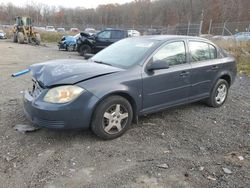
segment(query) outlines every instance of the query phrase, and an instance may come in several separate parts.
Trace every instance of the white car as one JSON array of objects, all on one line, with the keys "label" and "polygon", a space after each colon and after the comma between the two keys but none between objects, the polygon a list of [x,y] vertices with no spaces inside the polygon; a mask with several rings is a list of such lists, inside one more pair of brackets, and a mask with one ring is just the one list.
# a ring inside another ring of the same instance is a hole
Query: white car
[{"label": "white car", "polygon": [[136,37],[141,35],[139,31],[135,30],[128,30],[128,36],[131,37]]},{"label": "white car", "polygon": [[55,27],[53,26],[46,26],[46,31],[51,32],[56,32]]},{"label": "white car", "polygon": [[93,28],[86,28],[85,31],[87,33],[90,35],[96,34],[96,30]]},{"label": "white car", "polygon": [[6,38],[6,33],[2,30],[0,30],[0,39],[6,39],[7,37]]}]

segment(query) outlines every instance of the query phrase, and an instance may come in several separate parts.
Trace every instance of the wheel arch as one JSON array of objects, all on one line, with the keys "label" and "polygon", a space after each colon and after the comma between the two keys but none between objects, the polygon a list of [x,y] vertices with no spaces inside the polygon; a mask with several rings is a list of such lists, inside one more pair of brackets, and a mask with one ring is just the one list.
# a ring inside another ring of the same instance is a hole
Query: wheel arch
[{"label": "wheel arch", "polygon": [[124,98],[131,104],[133,112],[133,121],[135,122],[137,121],[138,113],[138,106],[135,100],[130,94],[125,91],[114,91],[116,92],[109,93],[105,95],[101,98],[100,99],[95,105],[92,112],[91,117],[91,121],[93,117],[94,112],[95,114],[96,109],[101,102],[105,99],[111,96],[120,96]]},{"label": "wheel arch", "polygon": [[231,86],[232,80],[231,76],[228,74],[224,74],[220,76],[219,79],[225,79],[223,80],[227,81],[228,85]]}]

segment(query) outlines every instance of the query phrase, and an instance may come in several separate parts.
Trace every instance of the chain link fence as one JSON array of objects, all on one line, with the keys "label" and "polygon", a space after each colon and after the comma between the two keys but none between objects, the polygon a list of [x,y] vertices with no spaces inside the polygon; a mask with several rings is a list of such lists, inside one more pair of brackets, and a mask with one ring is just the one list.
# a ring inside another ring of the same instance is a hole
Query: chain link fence
[{"label": "chain link fence", "polygon": [[250,21],[240,22],[233,22],[215,23],[210,23],[213,21],[210,21],[209,34],[214,35],[219,35],[226,36],[233,35],[239,32],[250,32]]}]

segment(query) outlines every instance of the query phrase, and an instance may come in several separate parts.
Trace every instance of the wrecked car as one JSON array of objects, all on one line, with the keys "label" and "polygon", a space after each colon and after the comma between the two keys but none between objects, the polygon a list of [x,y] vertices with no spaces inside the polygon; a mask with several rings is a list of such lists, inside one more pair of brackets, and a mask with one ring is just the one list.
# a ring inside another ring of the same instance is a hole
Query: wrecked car
[{"label": "wrecked car", "polygon": [[126,30],[108,28],[96,34],[90,35],[91,34],[81,32],[81,36],[77,41],[77,50],[79,54],[83,56],[86,54],[92,53],[94,54],[102,50],[108,46],[118,41],[127,37],[128,37],[128,33],[127,30]]},{"label": "wrecked car", "polygon": [[76,42],[77,40],[80,36],[80,34],[78,34],[74,36],[63,36],[60,42],[58,42],[58,46],[59,50],[64,49],[67,51],[75,51],[76,49]]},{"label": "wrecked car", "polygon": [[229,89],[235,80],[236,72],[236,66],[235,59],[207,39],[197,37],[177,36],[165,36],[149,36],[128,38],[115,43],[98,53],[89,60],[74,60],[70,59],[60,60],[54,60],[42,63],[32,65],[30,68],[32,75],[31,87],[24,93],[24,111],[27,117],[35,124],[41,127],[45,127],[55,129],[85,129],[90,128],[98,136],[104,139],[113,139],[122,135],[129,127],[133,121],[136,122],[139,116],[163,110],[175,106],[203,100],[210,106],[215,107],[219,107],[223,105],[227,98]]}]

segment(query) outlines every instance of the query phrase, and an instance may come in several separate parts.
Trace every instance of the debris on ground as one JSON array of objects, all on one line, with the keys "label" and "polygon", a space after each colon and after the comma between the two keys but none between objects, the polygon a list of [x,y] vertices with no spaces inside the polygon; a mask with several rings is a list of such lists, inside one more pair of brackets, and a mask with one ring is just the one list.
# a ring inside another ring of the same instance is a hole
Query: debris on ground
[{"label": "debris on ground", "polygon": [[216,178],[209,176],[206,178],[210,180],[216,181]]},{"label": "debris on ground", "polygon": [[166,169],[170,167],[166,164],[159,164],[161,165],[157,165],[157,167]]},{"label": "debris on ground", "polygon": [[222,168],[224,172],[224,173],[228,174],[232,174],[232,171],[227,168]]},{"label": "debris on ground", "polygon": [[39,128],[32,125],[20,124],[18,124],[13,128],[19,132],[24,133],[28,132],[32,132],[38,130]]},{"label": "debris on ground", "polygon": [[202,165],[200,168],[199,166],[199,171],[203,171],[204,169],[204,167]]},{"label": "debris on ground", "polygon": [[243,159],[244,161],[244,157],[242,156],[238,156],[238,159],[242,161]]}]

